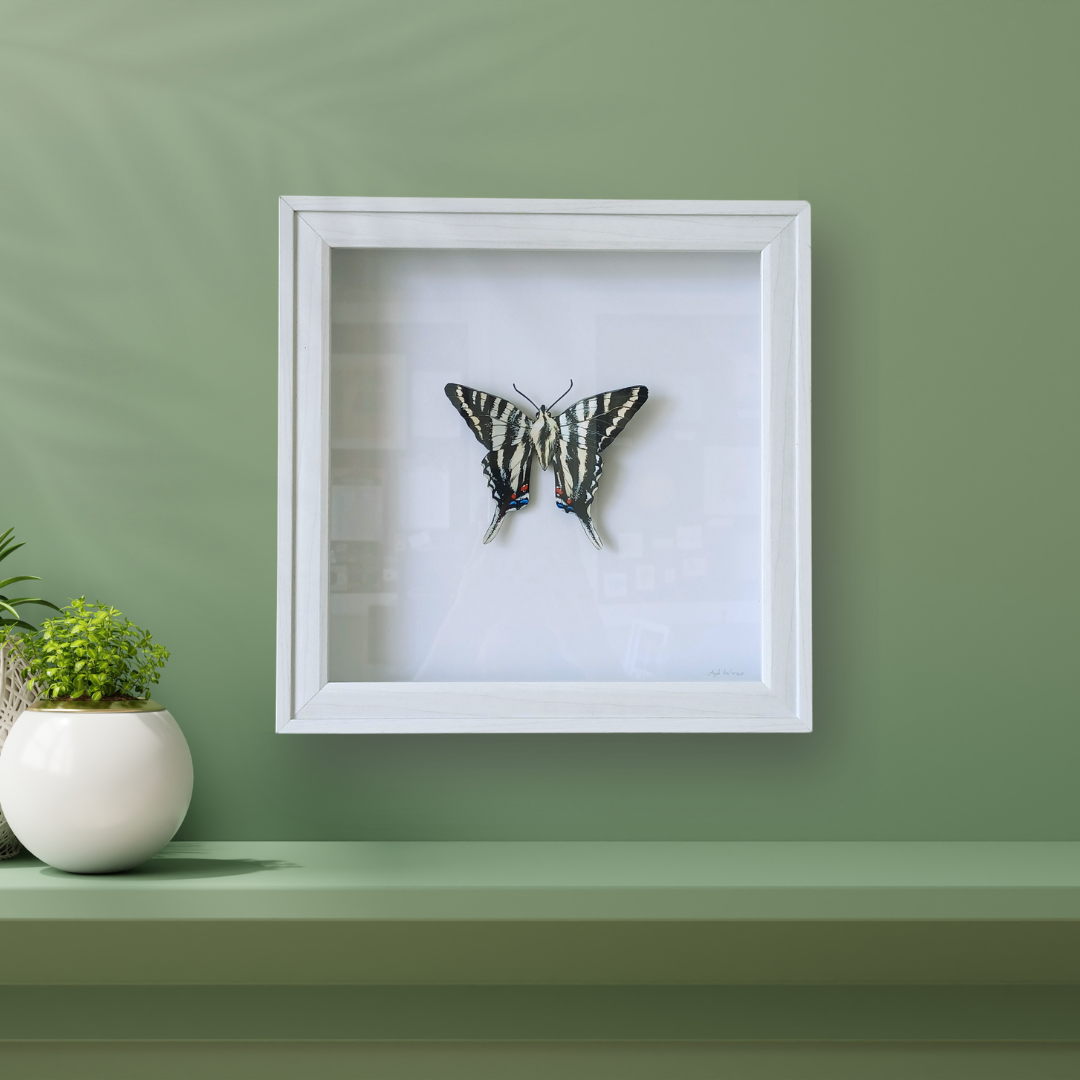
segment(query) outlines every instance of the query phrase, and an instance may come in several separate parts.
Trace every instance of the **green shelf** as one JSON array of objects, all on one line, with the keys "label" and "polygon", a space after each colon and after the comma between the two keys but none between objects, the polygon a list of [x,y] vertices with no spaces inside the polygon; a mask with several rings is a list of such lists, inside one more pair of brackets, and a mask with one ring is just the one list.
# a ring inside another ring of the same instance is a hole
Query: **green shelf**
[{"label": "green shelf", "polygon": [[1080,919],[1080,843],[958,842],[176,842],[136,871],[107,875],[68,875],[26,857],[0,864],[0,919],[114,919],[587,920],[977,920]]},{"label": "green shelf", "polygon": [[249,984],[390,985],[397,984],[640,985],[1080,983],[1080,843],[431,842],[176,842],[136,872],[101,876],[67,875],[26,857],[0,865],[0,923],[8,924],[3,981],[8,984]]}]

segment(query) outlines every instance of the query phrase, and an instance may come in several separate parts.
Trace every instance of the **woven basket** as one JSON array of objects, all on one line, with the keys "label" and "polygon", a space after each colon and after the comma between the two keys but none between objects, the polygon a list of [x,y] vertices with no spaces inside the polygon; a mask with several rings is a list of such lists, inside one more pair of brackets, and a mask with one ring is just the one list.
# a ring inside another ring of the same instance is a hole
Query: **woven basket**
[{"label": "woven basket", "polygon": [[[16,718],[36,699],[37,695],[28,689],[21,664],[17,640],[0,645],[0,751]],[[12,832],[0,807],[0,860],[9,859],[20,853],[21,845]]]}]

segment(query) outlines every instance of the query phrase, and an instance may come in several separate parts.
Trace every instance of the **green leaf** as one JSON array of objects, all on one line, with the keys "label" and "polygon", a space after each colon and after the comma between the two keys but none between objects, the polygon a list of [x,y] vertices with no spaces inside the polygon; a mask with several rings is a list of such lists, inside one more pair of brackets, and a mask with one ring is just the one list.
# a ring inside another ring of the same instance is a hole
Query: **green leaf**
[{"label": "green leaf", "polygon": [[12,533],[14,529],[8,529],[0,538],[0,562],[4,559],[24,545],[24,543],[14,544],[4,542]]},{"label": "green leaf", "polygon": [[[6,612],[15,617],[13,621],[5,619],[0,622],[0,626],[17,626],[34,633],[33,625],[20,618],[17,609],[20,605],[33,604],[47,607],[59,612],[60,608],[45,599],[29,597],[10,598],[0,593],[0,612]],[[13,528],[9,528],[0,535],[0,562],[25,545],[13,541]],[[37,575],[18,575],[0,580],[0,590],[19,582],[41,580]]]},{"label": "green leaf", "polygon": [[35,580],[41,580],[41,578],[37,576],[27,575],[21,575],[0,581],[0,588],[3,588],[20,581]]}]

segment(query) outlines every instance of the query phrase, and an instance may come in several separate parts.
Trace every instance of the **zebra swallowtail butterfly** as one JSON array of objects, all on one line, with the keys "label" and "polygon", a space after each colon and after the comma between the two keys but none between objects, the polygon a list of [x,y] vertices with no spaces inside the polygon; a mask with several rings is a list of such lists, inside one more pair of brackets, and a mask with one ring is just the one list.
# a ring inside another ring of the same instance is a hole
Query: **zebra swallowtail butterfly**
[{"label": "zebra swallowtail butterfly", "polygon": [[599,550],[603,545],[591,518],[591,506],[602,470],[601,453],[618,435],[649,396],[646,386],[626,387],[582,399],[557,415],[551,411],[568,390],[550,407],[529,402],[539,411],[534,418],[501,397],[458,384],[448,383],[444,392],[488,452],[483,460],[483,468],[497,508],[482,541],[486,544],[494,538],[508,513],[528,505],[530,470],[534,451],[543,470],[553,465],[556,503],[560,509],[576,515],[593,545]]}]

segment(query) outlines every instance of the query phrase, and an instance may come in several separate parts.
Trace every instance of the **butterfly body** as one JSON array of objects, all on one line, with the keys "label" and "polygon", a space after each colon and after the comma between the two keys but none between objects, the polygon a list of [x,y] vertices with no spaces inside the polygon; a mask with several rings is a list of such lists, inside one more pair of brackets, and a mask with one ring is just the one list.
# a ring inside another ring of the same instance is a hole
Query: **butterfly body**
[{"label": "butterfly body", "polygon": [[541,406],[538,414],[530,428],[530,438],[540,463],[542,470],[547,471],[550,464],[559,432],[557,421],[548,411],[546,406]]},{"label": "butterfly body", "polygon": [[554,470],[556,505],[565,512],[576,515],[593,545],[599,549],[603,546],[591,518],[591,506],[602,470],[601,452],[611,443],[649,396],[646,386],[629,387],[584,398],[557,415],[541,404],[534,418],[501,397],[458,384],[449,383],[444,392],[488,451],[482,463],[497,508],[483,540],[486,544],[495,536],[507,514],[528,504],[532,456],[534,452],[545,472],[550,465]]}]

